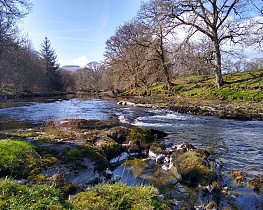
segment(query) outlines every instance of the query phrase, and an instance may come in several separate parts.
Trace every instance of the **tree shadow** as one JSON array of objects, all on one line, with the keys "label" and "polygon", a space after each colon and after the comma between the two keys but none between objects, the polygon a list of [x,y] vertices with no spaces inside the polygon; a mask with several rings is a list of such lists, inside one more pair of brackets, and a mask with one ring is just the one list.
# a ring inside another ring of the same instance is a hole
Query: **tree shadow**
[{"label": "tree shadow", "polygon": [[252,77],[247,78],[239,79],[233,81],[229,81],[225,80],[224,83],[225,84],[232,84],[246,82],[251,80],[255,80],[253,81],[256,82],[262,80],[263,76],[263,73],[261,73],[257,75],[255,75],[250,72],[249,73]]}]

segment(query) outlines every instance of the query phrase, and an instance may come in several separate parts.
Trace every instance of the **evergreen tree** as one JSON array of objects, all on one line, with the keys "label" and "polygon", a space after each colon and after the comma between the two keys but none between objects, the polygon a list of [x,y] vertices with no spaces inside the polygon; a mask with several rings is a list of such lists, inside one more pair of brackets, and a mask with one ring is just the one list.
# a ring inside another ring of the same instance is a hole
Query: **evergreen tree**
[{"label": "evergreen tree", "polygon": [[57,91],[61,90],[62,86],[61,73],[58,71],[59,65],[57,62],[57,57],[55,51],[51,46],[50,40],[46,39],[48,38],[46,36],[45,39],[41,45],[40,54],[41,58],[42,58],[45,70],[46,75],[48,79],[49,84],[48,85],[49,90],[53,90]]}]

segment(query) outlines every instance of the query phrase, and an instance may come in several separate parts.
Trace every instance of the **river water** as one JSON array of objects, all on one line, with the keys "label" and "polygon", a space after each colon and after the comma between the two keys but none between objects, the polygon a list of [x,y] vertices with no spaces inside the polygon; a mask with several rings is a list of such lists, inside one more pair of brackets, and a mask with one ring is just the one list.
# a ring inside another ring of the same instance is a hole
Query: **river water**
[{"label": "river water", "polygon": [[83,99],[78,98],[68,99],[51,99],[35,101],[10,101],[0,103],[0,130],[38,125],[49,119],[65,119],[72,118],[95,119],[103,120],[108,119],[114,115],[121,119],[129,119],[133,125],[162,130],[170,134],[163,140],[177,144],[187,142],[191,143],[198,147],[204,147],[213,149],[218,160],[223,163],[223,173],[225,181],[228,185],[232,185],[236,192],[237,209],[262,209],[263,205],[263,197],[262,192],[256,193],[244,186],[240,187],[234,186],[231,175],[231,170],[240,170],[244,171],[247,179],[258,177],[263,177],[263,121],[241,121],[225,119],[220,119],[213,117],[208,117],[188,115],[166,110],[159,110],[122,106],[117,104],[116,101],[89,98]]}]

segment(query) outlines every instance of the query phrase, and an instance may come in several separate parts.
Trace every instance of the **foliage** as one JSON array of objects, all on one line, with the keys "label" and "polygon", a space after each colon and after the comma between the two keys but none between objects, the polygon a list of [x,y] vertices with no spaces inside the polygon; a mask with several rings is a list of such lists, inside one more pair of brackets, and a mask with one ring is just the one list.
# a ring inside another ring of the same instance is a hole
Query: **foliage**
[{"label": "foliage", "polygon": [[111,210],[116,209],[142,209],[140,210],[147,209],[164,209],[165,207],[157,197],[158,193],[157,189],[153,187],[149,186],[142,186],[138,187],[134,186],[127,186],[121,183],[117,183],[113,185],[103,184],[105,185],[100,185],[92,189],[87,192],[83,192],[76,195],[70,202],[80,209],[92,209],[96,210],[103,209],[107,209]]},{"label": "foliage", "polygon": [[42,210],[49,209],[63,209],[61,208],[74,209],[66,203],[62,193],[59,190],[48,185],[37,185],[29,186],[21,184],[13,180],[9,179],[0,179],[0,205],[1,209],[44,209]]},{"label": "foliage", "polygon": [[37,159],[36,154],[34,150],[34,148],[30,143],[19,140],[6,139],[4,140],[0,140],[0,173],[2,176],[5,175],[22,176],[28,174],[33,167],[37,164]]}]

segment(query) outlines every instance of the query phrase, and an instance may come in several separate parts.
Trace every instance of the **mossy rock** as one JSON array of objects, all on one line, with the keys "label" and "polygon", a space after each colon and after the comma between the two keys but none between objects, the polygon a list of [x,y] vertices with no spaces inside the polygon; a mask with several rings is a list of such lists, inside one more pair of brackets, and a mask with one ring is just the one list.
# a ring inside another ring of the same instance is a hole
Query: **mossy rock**
[{"label": "mossy rock", "polygon": [[207,167],[204,160],[200,154],[195,151],[191,151],[183,153],[177,156],[173,156],[173,163],[175,168],[171,171],[180,179],[187,184],[192,185],[198,185],[196,184],[206,185],[213,182],[217,180],[217,176],[215,172]]},{"label": "mossy rock", "polygon": [[134,186],[127,186],[121,183],[117,183],[112,185],[106,184],[100,185],[92,189],[87,192],[82,192],[76,195],[70,202],[79,209],[92,209],[96,210],[101,209],[139,209],[143,210],[154,209],[167,209],[163,203],[159,200],[158,195],[158,190],[151,186],[142,186],[138,187]]},{"label": "mossy rock", "polygon": [[108,162],[103,151],[96,148],[95,147],[88,144],[86,145],[85,146],[85,153],[86,157],[90,159],[95,162],[94,170],[100,171],[104,171],[108,166]]},{"label": "mossy rock", "polygon": [[24,177],[28,176],[29,172],[33,170],[38,170],[39,163],[39,156],[35,150],[33,145],[27,142],[20,140],[8,139],[4,139],[6,140],[0,140],[0,175],[3,176]]},{"label": "mossy rock", "polygon": [[126,126],[117,126],[119,127],[115,127],[110,129],[106,131],[106,135],[114,140],[118,143],[121,144],[126,141],[129,131],[129,128]]},{"label": "mossy rock", "polygon": [[155,139],[150,134],[148,129],[137,127],[131,127],[129,130],[128,136],[127,139],[128,142],[134,145],[134,144],[139,146],[143,148],[143,149],[148,148],[149,148],[150,144],[154,142]]},{"label": "mossy rock", "polygon": [[121,153],[125,151],[123,147],[112,139],[110,138],[102,138],[104,139],[99,139],[96,143],[97,147],[99,147],[105,154],[107,159],[109,160],[120,155]]},{"label": "mossy rock", "polygon": [[87,129],[91,130],[95,129],[98,130],[109,129],[116,126],[120,125],[121,124],[115,121],[109,121],[111,120],[105,121],[95,120],[77,119],[71,119],[61,124],[60,127],[65,127],[71,129]]},{"label": "mossy rock", "polygon": [[164,148],[165,150],[164,145],[160,144],[156,142],[155,141],[152,145],[151,143],[150,149],[153,153],[157,154],[160,153],[164,153]]},{"label": "mossy rock", "polygon": [[91,160],[95,163],[94,169],[100,171],[104,171],[108,166],[108,162],[103,152],[100,150],[88,144],[83,147],[82,146],[76,147],[69,149],[65,149],[65,155],[66,160],[65,160],[68,166],[72,167],[73,169],[77,169],[85,167],[84,162],[83,163],[85,157]]}]

